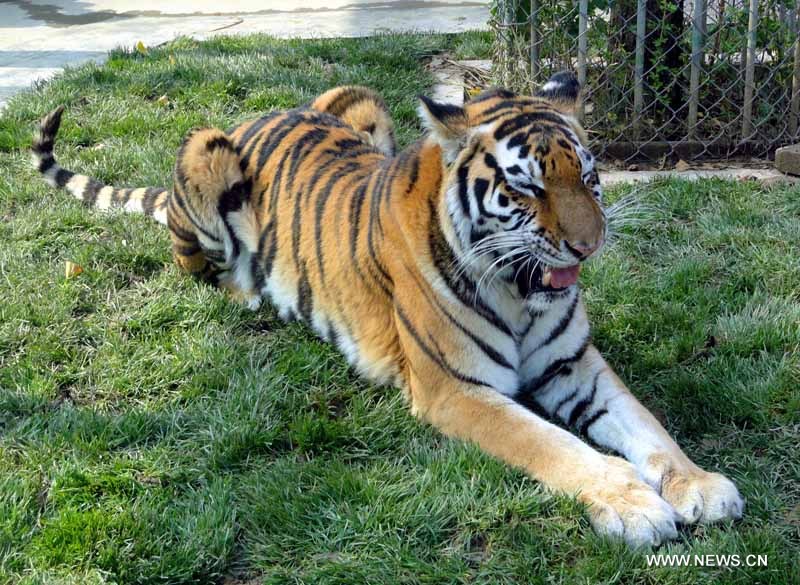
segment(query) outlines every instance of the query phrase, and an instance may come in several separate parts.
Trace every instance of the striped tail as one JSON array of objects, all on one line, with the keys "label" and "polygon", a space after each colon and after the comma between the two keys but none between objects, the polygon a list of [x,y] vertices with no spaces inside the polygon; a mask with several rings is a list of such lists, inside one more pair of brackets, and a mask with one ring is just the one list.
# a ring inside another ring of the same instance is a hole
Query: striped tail
[{"label": "striped tail", "polygon": [[58,166],[53,154],[54,141],[59,129],[64,108],[60,106],[48,114],[41,120],[33,138],[32,151],[32,163],[50,185],[66,189],[74,196],[89,206],[102,210],[118,208],[131,213],[142,213],[153,218],[160,223],[166,225],[167,221],[167,206],[170,194],[168,189],[151,187],[147,188],[117,188],[106,185],[86,175],[75,173]]}]

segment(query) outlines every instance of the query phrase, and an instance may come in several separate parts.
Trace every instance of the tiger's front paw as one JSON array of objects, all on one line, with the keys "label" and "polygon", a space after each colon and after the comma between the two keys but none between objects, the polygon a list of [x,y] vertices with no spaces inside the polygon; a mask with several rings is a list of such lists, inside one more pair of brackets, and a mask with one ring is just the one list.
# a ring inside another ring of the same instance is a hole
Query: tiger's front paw
[{"label": "tiger's front paw", "polygon": [[589,518],[595,530],[601,534],[622,538],[631,546],[657,546],[666,541],[677,537],[676,521],[679,517],[670,504],[660,497],[654,489],[639,479],[636,469],[626,461],[613,457],[606,457],[608,466],[604,477],[598,477],[596,483],[581,493],[581,500],[589,504]]},{"label": "tiger's front paw", "polygon": [[728,478],[718,473],[701,472],[701,475],[687,476],[675,475],[663,483],[662,492],[662,497],[673,505],[683,518],[683,522],[690,523],[698,522],[705,523],[711,523],[731,519],[738,519],[742,517],[744,506],[744,501],[736,487]]},{"label": "tiger's front paw", "polygon": [[704,471],[698,468],[685,471],[678,467],[673,468],[663,464],[663,459],[657,456],[651,459],[650,468],[659,468],[660,476],[661,496],[672,505],[681,516],[684,523],[711,523],[731,519],[741,519],[744,509],[744,501],[735,485],[722,474]]}]

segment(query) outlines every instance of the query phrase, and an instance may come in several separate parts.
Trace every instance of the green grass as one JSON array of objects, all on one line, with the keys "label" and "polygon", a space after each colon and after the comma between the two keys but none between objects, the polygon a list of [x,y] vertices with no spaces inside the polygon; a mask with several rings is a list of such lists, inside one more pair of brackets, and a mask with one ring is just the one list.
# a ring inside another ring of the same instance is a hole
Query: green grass
[{"label": "green grass", "polygon": [[[15,98],[0,119],[0,471],[0,583],[354,583],[718,583],[797,583],[800,569],[800,188],[764,188],[752,183],[659,183],[644,190],[652,214],[584,270],[585,295],[593,318],[595,340],[632,389],[663,420],[696,462],[730,475],[748,500],[745,519],[735,525],[688,528],[660,553],[768,555],[768,568],[647,568],[644,554],[596,537],[575,501],[546,493],[534,482],[469,445],[447,439],[411,418],[397,390],[360,381],[337,353],[298,324],[283,325],[269,308],[252,313],[226,300],[221,293],[182,276],[171,266],[167,231],[140,217],[96,214],[44,185],[29,168],[27,149],[33,122],[58,103],[68,105],[58,153],[63,164],[119,184],[168,185],[173,153],[187,129],[202,124],[225,126],[274,108],[292,107],[339,83],[364,83],[385,94],[405,144],[419,134],[414,97],[432,84],[419,59],[442,50],[470,58],[488,45],[486,36],[390,36],[363,40],[288,42],[259,37],[177,42],[144,55],[115,52],[105,65],[74,68],[41,88]],[[63,277],[65,260],[80,263],[86,271],[73,279]]]}]

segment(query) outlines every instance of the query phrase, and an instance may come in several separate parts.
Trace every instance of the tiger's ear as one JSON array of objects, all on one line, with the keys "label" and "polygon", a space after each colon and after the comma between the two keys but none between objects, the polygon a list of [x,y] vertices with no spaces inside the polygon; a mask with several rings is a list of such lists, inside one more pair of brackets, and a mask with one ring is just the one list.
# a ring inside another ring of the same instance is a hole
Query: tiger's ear
[{"label": "tiger's ear", "polygon": [[553,75],[534,95],[546,99],[550,102],[558,109],[568,114],[573,114],[577,107],[581,86],[574,74],[567,71],[562,71]]},{"label": "tiger's ear", "polygon": [[468,127],[468,119],[465,110],[458,105],[437,102],[425,96],[419,96],[420,101],[419,114],[424,126],[435,140],[442,148],[447,164],[452,163],[457,157],[459,152],[464,145],[466,139]]}]

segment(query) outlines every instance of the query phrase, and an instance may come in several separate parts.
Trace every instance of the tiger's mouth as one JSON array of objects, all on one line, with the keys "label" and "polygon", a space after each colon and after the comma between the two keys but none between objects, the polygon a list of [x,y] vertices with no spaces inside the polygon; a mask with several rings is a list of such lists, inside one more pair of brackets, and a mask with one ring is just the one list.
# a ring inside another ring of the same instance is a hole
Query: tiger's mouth
[{"label": "tiger's mouth", "polygon": [[577,283],[578,278],[580,271],[580,263],[566,268],[559,268],[548,266],[544,267],[541,282],[544,288],[557,290],[566,288]]},{"label": "tiger's mouth", "polygon": [[532,270],[528,269],[527,264],[523,264],[523,266],[513,272],[513,279],[516,283],[520,293],[524,298],[536,293],[544,293],[557,294],[566,292],[568,288],[577,283],[581,268],[580,264],[560,268],[543,264],[537,264]]},{"label": "tiger's mouth", "polygon": [[545,293],[556,294],[565,292],[569,287],[577,283],[580,271],[580,264],[564,267],[557,267],[539,264],[531,270],[522,269],[514,272],[514,279],[523,298],[535,293]]}]

